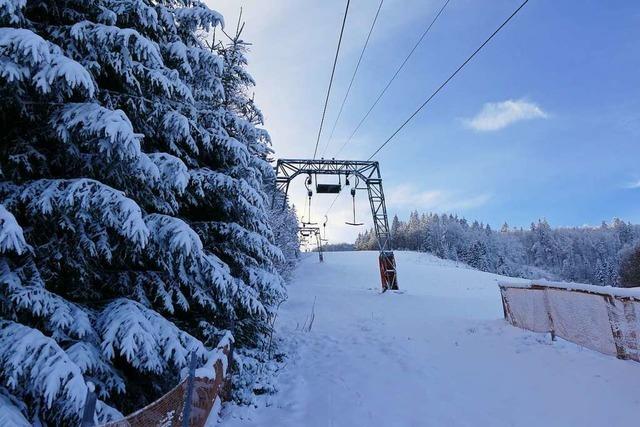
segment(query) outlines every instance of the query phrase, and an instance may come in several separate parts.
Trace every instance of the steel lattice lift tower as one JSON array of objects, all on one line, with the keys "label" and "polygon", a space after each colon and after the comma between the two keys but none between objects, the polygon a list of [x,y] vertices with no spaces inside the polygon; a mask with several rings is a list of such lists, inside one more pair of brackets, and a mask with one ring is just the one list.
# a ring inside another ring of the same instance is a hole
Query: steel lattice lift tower
[{"label": "steel lattice lift tower", "polygon": [[304,237],[311,237],[311,236],[315,237],[316,242],[316,246],[319,257],[319,261],[322,262],[324,261],[322,241],[320,229],[319,227],[314,227],[304,226],[299,228],[299,233]]},{"label": "steel lattice lift tower", "polygon": [[[307,184],[311,181],[310,176],[327,175],[335,175],[344,177],[346,181],[351,177],[365,184],[368,194],[379,251],[379,266],[383,291],[398,289],[396,264],[394,256],[389,243],[390,233],[381,176],[378,161],[329,160],[321,159],[278,159],[276,167],[276,188],[286,195],[291,181],[299,175],[308,175]],[[339,193],[341,189],[341,184],[320,184],[316,182],[316,193]],[[283,202],[283,208],[286,203],[286,198]]]}]

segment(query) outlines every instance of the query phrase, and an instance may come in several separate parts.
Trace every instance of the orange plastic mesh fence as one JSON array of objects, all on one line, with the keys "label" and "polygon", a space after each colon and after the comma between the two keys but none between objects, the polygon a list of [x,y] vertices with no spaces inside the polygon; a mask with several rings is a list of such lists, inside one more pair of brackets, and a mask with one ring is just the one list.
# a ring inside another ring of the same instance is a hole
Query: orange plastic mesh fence
[{"label": "orange plastic mesh fence", "polygon": [[[226,361],[219,359],[214,363],[215,378],[207,378],[194,376],[193,389],[191,403],[191,409],[189,426],[196,427],[203,427],[217,399],[227,400],[229,390],[229,374],[232,356],[232,350],[231,341],[227,340],[222,346],[218,347],[224,355]],[[185,399],[187,395],[187,386],[188,378],[185,378],[173,389],[154,402],[120,420],[103,425],[103,427],[118,427],[181,426],[182,422]]]},{"label": "orange plastic mesh fence", "polygon": [[636,314],[640,309],[640,289],[625,290],[584,285],[532,283],[528,285],[501,283],[500,287],[505,317],[508,322],[515,326],[537,332],[550,332],[562,338],[588,348],[623,359],[630,359],[640,362],[640,323]]}]

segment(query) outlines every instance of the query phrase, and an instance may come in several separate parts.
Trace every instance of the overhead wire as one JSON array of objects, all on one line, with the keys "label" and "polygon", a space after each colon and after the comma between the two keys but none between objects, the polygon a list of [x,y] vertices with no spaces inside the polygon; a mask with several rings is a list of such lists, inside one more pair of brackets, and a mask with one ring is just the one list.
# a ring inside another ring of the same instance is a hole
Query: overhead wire
[{"label": "overhead wire", "polygon": [[335,198],[333,200],[326,212],[324,216],[326,217],[333,207],[338,198],[340,194],[341,193],[337,193]]},{"label": "overhead wire", "polygon": [[384,0],[380,0],[378,7],[372,22],[367,36],[358,59],[350,81],[340,107],[336,118],[321,157],[323,158],[331,142],[338,123],[340,119],[358,71],[369,42],[382,8]]},{"label": "overhead wire", "polygon": [[413,112],[380,146],[379,146],[367,160],[370,160],[384,148],[408,123],[433,99],[462,69],[488,44],[499,31],[507,25],[528,2],[530,0],[526,0],[488,37],[451,75]]},{"label": "overhead wire", "polygon": [[[381,144],[367,160],[370,160],[384,148],[421,110],[465,67],[493,38],[501,30],[509,23],[528,2],[530,0],[526,0],[482,43],[444,82],[418,107],[418,108],[394,132],[383,144]],[[338,197],[337,196],[331,204],[325,215],[328,215]],[[445,5],[448,3],[448,0]]]},{"label": "overhead wire", "polygon": [[324,238],[326,239],[326,224],[328,221],[328,215],[340,195],[340,192],[338,192],[328,208],[325,213],[324,216],[326,222],[324,223],[323,227],[325,227],[325,234]]},{"label": "overhead wire", "polygon": [[[438,11],[430,23],[424,31],[393,75],[379,94],[374,102],[353,131],[347,140],[343,144],[336,154],[336,158],[351,140],[375,107],[379,102],[393,82],[397,77],[413,54],[425,38],[431,29],[451,0],[445,0],[444,4]],[[346,94],[335,124],[331,134],[332,135],[338,120],[352,84],[358,69],[359,65],[369,41],[372,32],[378,17],[383,1],[381,1],[375,16],[365,43],[362,50],[348,89]],[[330,205],[325,214],[326,217],[333,207],[339,196],[339,192]],[[326,146],[323,155],[327,148]]]},{"label": "overhead wire", "polygon": [[337,152],[336,157],[340,154],[345,147],[349,143],[377,105],[391,85],[395,80],[403,69],[411,57],[430,31],[451,0],[446,0],[442,7],[438,11],[430,23],[426,28],[398,68],[374,101],[365,114]]},{"label": "overhead wire", "polygon": [[340,33],[335,55],[331,75],[330,80],[325,99],[322,116],[315,146],[313,158],[316,159],[318,147],[326,114],[327,107],[330,96],[333,81],[335,73],[336,67],[344,32],[347,17],[350,3],[350,0],[347,0]]}]

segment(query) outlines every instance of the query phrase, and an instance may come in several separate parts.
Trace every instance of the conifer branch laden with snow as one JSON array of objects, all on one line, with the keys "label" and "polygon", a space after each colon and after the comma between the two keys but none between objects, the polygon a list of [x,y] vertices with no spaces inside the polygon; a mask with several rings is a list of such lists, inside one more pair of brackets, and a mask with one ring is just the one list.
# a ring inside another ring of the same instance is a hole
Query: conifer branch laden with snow
[{"label": "conifer branch laden with snow", "polygon": [[21,424],[73,424],[79,421],[89,380],[96,386],[99,398],[95,422],[113,420],[144,405],[174,386],[191,350],[204,362],[230,329],[235,335],[238,351],[257,355],[279,303],[286,297],[284,278],[297,257],[296,215],[289,209],[284,216],[269,209],[274,176],[269,157],[273,154],[261,113],[249,94],[255,83],[246,70],[246,45],[238,36],[211,49],[203,38],[224,21],[201,1],[99,0],[79,2],[0,0],[0,126],[7,131],[0,163],[0,396],[2,415]]}]

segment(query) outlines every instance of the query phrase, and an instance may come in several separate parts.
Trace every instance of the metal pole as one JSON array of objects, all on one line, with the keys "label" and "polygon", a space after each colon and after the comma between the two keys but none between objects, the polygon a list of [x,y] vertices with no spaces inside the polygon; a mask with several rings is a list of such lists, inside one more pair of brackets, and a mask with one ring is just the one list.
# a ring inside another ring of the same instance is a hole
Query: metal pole
[{"label": "metal pole", "polygon": [[196,353],[194,349],[191,353],[191,358],[189,366],[189,374],[187,384],[186,396],[185,398],[183,412],[182,427],[190,427],[190,418],[192,403],[193,387],[195,372],[195,368],[197,360]]},{"label": "metal pole", "polygon": [[322,262],[324,261],[323,254],[322,242],[321,241],[320,231],[319,230],[316,232],[317,248],[318,246],[319,258],[320,262]]},{"label": "metal pole", "polygon": [[94,424],[94,417],[97,397],[95,391],[95,387],[92,382],[87,382],[87,391],[81,424],[81,427],[92,427]]}]

